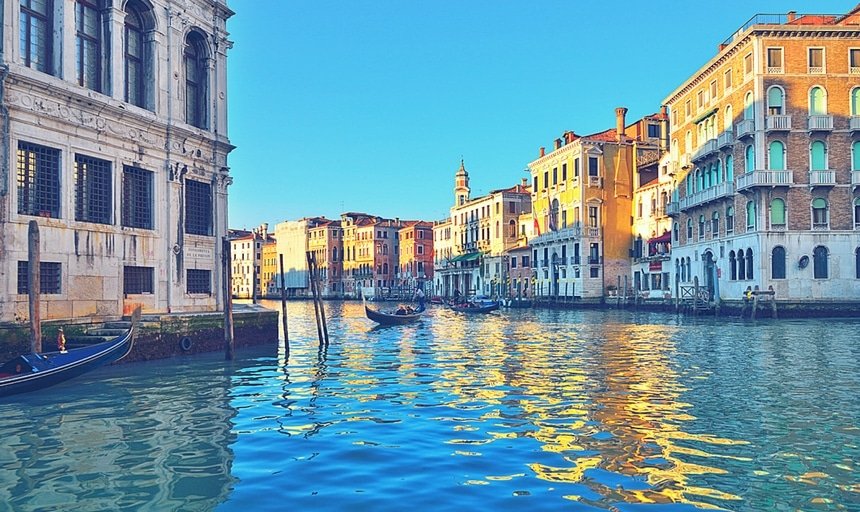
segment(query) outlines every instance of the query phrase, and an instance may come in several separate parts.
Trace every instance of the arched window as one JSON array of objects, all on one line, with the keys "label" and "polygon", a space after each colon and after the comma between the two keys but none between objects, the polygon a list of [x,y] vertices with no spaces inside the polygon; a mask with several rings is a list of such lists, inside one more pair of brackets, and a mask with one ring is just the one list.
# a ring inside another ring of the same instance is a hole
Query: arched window
[{"label": "arched window", "polygon": [[[102,20],[103,7],[100,0],[75,0],[75,22],[76,74],[78,85],[100,92],[105,91],[102,63],[108,59],[103,53],[105,47],[102,32],[104,24]],[[26,2],[32,5],[43,2],[32,2]]]},{"label": "arched window", "polygon": [[685,259],[686,263],[687,275],[687,281],[693,280],[692,279],[692,269],[690,257],[686,257]]},{"label": "arched window", "polygon": [[755,168],[755,151],[754,146],[751,144],[746,146],[745,153],[745,170],[747,173],[752,172]]},{"label": "arched window", "polygon": [[338,260],[338,248],[333,246],[332,253],[333,262],[337,262]]},{"label": "arched window", "polygon": [[54,74],[53,63],[53,42],[51,21],[54,11],[53,0],[38,1],[28,0],[20,0],[20,24],[21,30],[19,35],[21,59],[23,65],[44,73]]},{"label": "arched window", "polygon": [[784,111],[784,92],[782,88],[777,86],[772,86],[768,91],[767,97],[768,101],[768,115],[782,115]]},{"label": "arched window", "polygon": [[770,210],[770,219],[771,229],[785,229],[786,223],[786,212],[784,199],[779,198],[775,198],[771,201]]},{"label": "arched window", "polygon": [[726,233],[729,234],[733,233],[734,223],[734,208],[730,205],[726,210]]},{"label": "arched window", "polygon": [[728,104],[725,109],[724,120],[724,132],[733,132],[733,121],[732,106]]},{"label": "arched window", "polygon": [[815,198],[812,202],[812,213],[813,229],[826,229],[828,225],[827,201],[823,198]]},{"label": "arched window", "polygon": [[852,170],[856,171],[860,170],[860,141],[855,141],[852,145]]},{"label": "arched window", "polygon": [[729,252],[729,265],[730,275],[729,279],[733,281],[737,279],[737,275],[736,258],[734,250]]},{"label": "arched window", "polygon": [[698,237],[700,240],[705,238],[705,218],[704,214],[700,214],[699,218],[698,229]]},{"label": "arched window", "polygon": [[693,190],[695,178],[695,176],[693,173],[689,173],[685,178],[686,186],[686,192],[687,196],[689,196],[693,194]]},{"label": "arched window", "polygon": [[711,229],[712,237],[719,237],[719,214],[716,210],[712,212],[711,223]]},{"label": "arched window", "polygon": [[815,140],[810,146],[810,170],[827,170],[827,151],[825,143],[819,140]]},{"label": "arched window", "polygon": [[696,171],[696,192],[700,191],[704,189],[704,179],[703,172],[701,168],[697,168]]},{"label": "arched window", "polygon": [[860,228],[860,197],[854,199],[853,203],[854,221],[854,230]]},{"label": "arched window", "polygon": [[721,167],[722,163],[721,161],[717,161],[710,166],[711,178],[711,184],[714,186],[720,183],[721,179]]},{"label": "arched window", "polygon": [[745,259],[743,250],[739,250],[737,254],[737,280],[744,280],[746,275]]},{"label": "arched window", "polygon": [[744,98],[744,107],[743,116],[744,120],[752,120],[754,117],[754,107],[753,96],[752,92],[748,92]]},{"label": "arched window", "polygon": [[786,279],[786,251],[781,245],[773,248],[772,252],[771,271],[771,279]]},{"label": "arched window", "polygon": [[855,251],[855,278],[860,279],[860,247],[858,247]]},{"label": "arched window", "polygon": [[709,166],[703,170],[703,175],[704,180],[703,189],[707,189],[711,187],[712,185],[712,174],[711,167]]},{"label": "arched window", "polygon": [[517,237],[517,228],[515,220],[511,219],[508,224],[508,237]]},{"label": "arched window", "polygon": [[768,157],[768,162],[769,166],[768,169],[773,170],[785,170],[785,145],[780,141],[772,141],[769,146]]},{"label": "arched window", "polygon": [[828,251],[826,247],[822,246],[816,246],[813,251],[813,277],[816,279],[824,279],[828,278]]},{"label": "arched window", "polygon": [[750,280],[754,279],[754,275],[753,270],[754,270],[753,261],[753,254],[752,249],[748,248],[746,251],[746,279]]},{"label": "arched window", "polygon": [[688,154],[692,153],[692,136],[691,131],[688,130],[685,135],[685,152]]},{"label": "arched window", "polygon": [[725,165],[725,176],[727,182],[734,182],[733,175],[733,155],[727,155]]},{"label": "arched window", "polygon": [[687,223],[687,243],[689,243],[693,238],[693,222],[691,218],[688,218]]},{"label": "arched window", "polygon": [[202,34],[196,31],[190,31],[186,38],[183,56],[184,60],[185,82],[185,103],[186,123],[204,129],[208,128],[207,94],[208,90],[208,49],[205,39]]},{"label": "arched window", "polygon": [[746,210],[747,230],[754,230],[756,227],[756,208],[755,202],[749,201],[746,206]]},{"label": "arched window", "polygon": [[860,116],[860,87],[856,87],[851,90],[850,97],[850,116]]},{"label": "arched window", "polygon": [[810,89],[809,96],[809,115],[827,115],[826,92],[822,87],[818,86],[815,86]]},{"label": "arched window", "polygon": [[673,242],[678,242],[679,240],[679,225],[676,221],[673,226]]},{"label": "arched window", "polygon": [[129,0],[126,4],[125,10],[124,43],[124,73],[125,101],[143,108],[153,109],[151,100],[152,92],[151,78],[152,62],[152,54],[145,35],[155,27],[151,10],[139,0]]}]

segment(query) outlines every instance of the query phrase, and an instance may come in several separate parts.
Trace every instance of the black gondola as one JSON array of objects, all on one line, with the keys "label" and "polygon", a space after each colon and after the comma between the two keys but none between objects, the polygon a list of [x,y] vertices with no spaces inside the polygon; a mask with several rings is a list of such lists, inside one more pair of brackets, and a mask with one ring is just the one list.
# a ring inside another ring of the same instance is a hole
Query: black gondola
[{"label": "black gondola", "polygon": [[26,354],[17,357],[0,366],[0,397],[42,389],[75,377],[99,367],[120,360],[132,350],[140,313],[138,308],[132,316],[132,324],[128,331],[110,341],[68,350],[64,352],[53,352],[38,354]]},{"label": "black gondola", "polygon": [[402,314],[398,314],[395,312],[384,312],[373,310],[367,305],[365,300],[364,305],[367,317],[372,320],[381,324],[388,325],[397,325],[410,323],[416,321],[421,318],[424,311],[424,309],[418,309],[411,313]]},{"label": "black gondola", "polygon": [[500,309],[499,308],[499,303],[495,301],[491,302],[485,302],[477,303],[467,302],[459,304],[453,304],[449,307],[454,311],[468,313],[486,313]]}]

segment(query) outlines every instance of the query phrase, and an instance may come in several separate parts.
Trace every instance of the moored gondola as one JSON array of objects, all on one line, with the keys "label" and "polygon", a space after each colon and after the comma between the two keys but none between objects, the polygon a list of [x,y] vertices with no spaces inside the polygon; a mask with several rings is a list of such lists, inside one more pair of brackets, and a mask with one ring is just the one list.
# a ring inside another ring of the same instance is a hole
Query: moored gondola
[{"label": "moored gondola", "polygon": [[364,300],[366,316],[370,319],[378,323],[385,325],[392,325],[407,324],[416,321],[421,318],[424,312],[424,309],[417,309],[410,313],[384,312],[371,309]]},{"label": "moored gondola", "polygon": [[38,390],[51,386],[83,374],[100,366],[120,360],[131,351],[138,326],[140,312],[139,307],[132,316],[132,325],[126,332],[110,341],[61,352],[54,352],[21,355],[0,366],[0,397]]}]

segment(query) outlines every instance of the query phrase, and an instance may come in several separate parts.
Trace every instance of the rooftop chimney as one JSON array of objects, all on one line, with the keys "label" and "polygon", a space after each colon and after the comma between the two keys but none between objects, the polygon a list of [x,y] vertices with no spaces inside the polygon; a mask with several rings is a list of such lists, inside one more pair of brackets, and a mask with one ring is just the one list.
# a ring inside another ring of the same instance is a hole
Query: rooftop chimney
[{"label": "rooftop chimney", "polygon": [[666,152],[669,148],[669,124],[668,107],[665,105],[661,106],[660,123],[660,148],[661,152]]},{"label": "rooftop chimney", "polygon": [[539,150],[539,157],[544,157],[545,155],[545,147],[540,147]]},{"label": "rooftop chimney", "polygon": [[528,179],[526,178],[522,178],[521,186],[524,188],[528,186]]},{"label": "rooftop chimney", "polygon": [[557,150],[562,146],[562,139],[558,138],[554,140],[554,149]]},{"label": "rooftop chimney", "polygon": [[625,117],[628,110],[626,107],[619,107],[615,109],[616,117],[616,130],[617,136],[616,138],[618,142],[625,140],[624,129],[625,131]]},{"label": "rooftop chimney", "polygon": [[787,14],[787,22],[790,23],[795,21],[797,17],[796,15],[796,11],[789,11]]}]

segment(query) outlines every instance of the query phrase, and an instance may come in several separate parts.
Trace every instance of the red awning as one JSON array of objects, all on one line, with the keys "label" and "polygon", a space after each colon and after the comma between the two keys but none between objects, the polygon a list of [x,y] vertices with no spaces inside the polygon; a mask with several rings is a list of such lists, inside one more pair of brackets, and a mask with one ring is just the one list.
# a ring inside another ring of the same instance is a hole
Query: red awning
[{"label": "red awning", "polygon": [[648,240],[649,245],[650,244],[659,243],[667,243],[671,241],[671,232],[667,231],[663,234],[659,236]]}]

